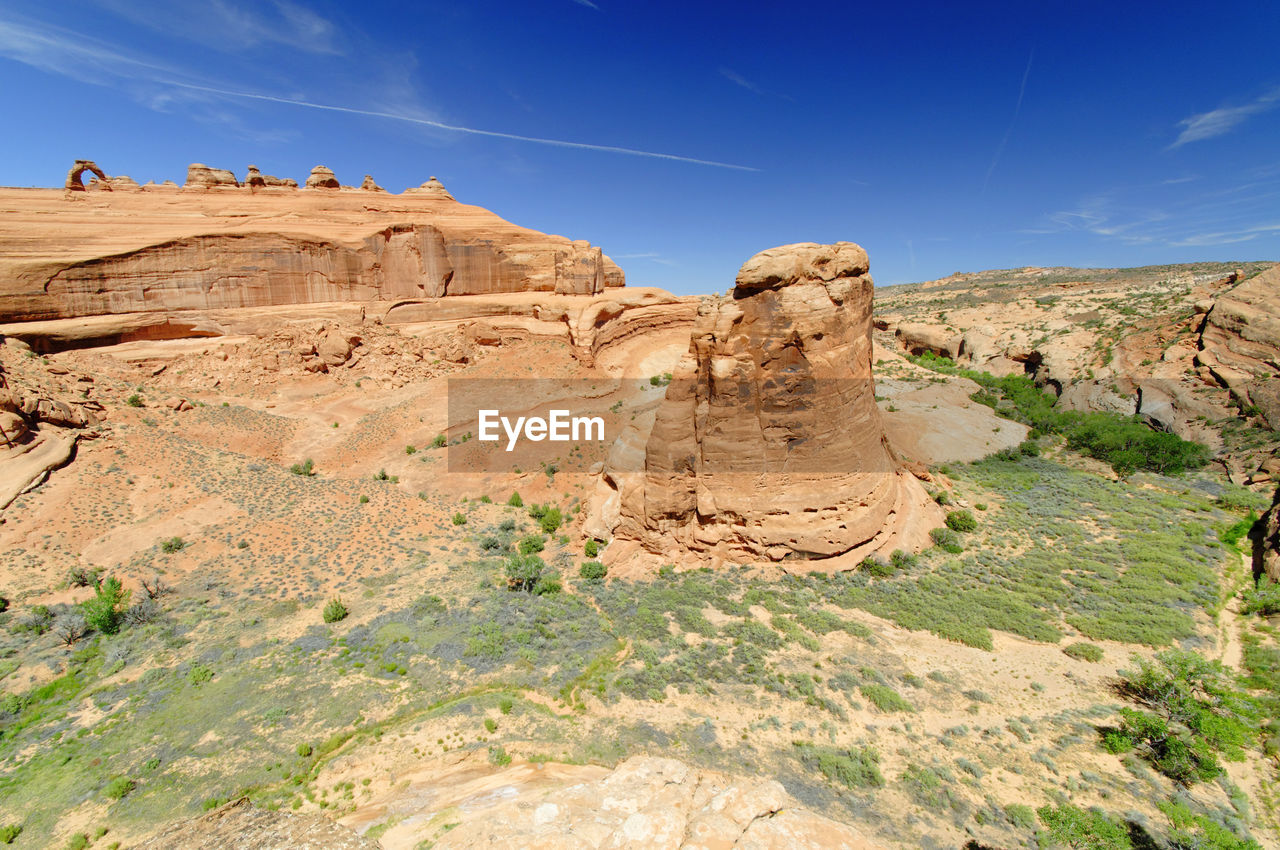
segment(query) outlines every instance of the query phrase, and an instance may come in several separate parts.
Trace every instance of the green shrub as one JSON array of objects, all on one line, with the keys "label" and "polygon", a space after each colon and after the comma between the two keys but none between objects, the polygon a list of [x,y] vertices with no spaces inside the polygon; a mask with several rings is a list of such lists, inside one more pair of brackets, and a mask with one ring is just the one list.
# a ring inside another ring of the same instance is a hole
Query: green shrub
[{"label": "green shrub", "polygon": [[509,557],[504,566],[509,590],[533,593],[544,571],[545,565],[541,558],[534,554],[517,554]]},{"label": "green shrub", "polygon": [[851,789],[860,789],[884,787],[885,781],[879,769],[879,755],[872,747],[865,747],[850,749],[841,749],[802,742],[793,742],[802,763],[816,769],[829,779]]},{"label": "green shrub", "polygon": [[161,551],[166,554],[172,554],[182,550],[187,545],[181,536],[176,536],[162,541],[160,544]]},{"label": "green shrub", "polygon": [[597,541],[593,539],[588,539],[584,545],[584,555],[589,558],[595,558],[599,552],[599,545]]},{"label": "green shrub", "polygon": [[69,571],[68,578],[68,582],[71,587],[76,588],[95,586],[98,581],[98,572],[94,569],[82,566],[73,566]]},{"label": "green shrub", "polygon": [[121,776],[114,778],[108,782],[104,789],[104,795],[113,800],[121,800],[136,788],[136,782],[130,778]]},{"label": "green shrub", "polygon": [[405,451],[406,455],[410,455],[411,456],[415,454],[417,450],[415,446],[411,445],[405,445]]},{"label": "green shrub", "polygon": [[[1121,671],[1120,693],[1146,710],[1123,708],[1120,712],[1122,723],[1120,731],[1158,771],[1185,786],[1216,778],[1224,772],[1216,757],[1219,752],[1231,760],[1244,759],[1243,748],[1251,743],[1258,729],[1259,707],[1254,699],[1236,687],[1229,671],[1216,661],[1210,661],[1188,650],[1167,650],[1156,655],[1154,663],[1135,656],[1136,671]],[[1114,735],[1110,743],[1119,745],[1121,739]]]},{"label": "green shrub", "polygon": [[194,686],[199,686],[211,680],[214,676],[213,670],[209,667],[199,663],[193,664],[188,672],[188,681]]},{"label": "green shrub", "polygon": [[21,825],[12,824],[8,825],[0,826],[0,843],[8,844],[12,844],[18,836],[22,833],[23,829]]},{"label": "green shrub", "polygon": [[441,448],[445,446],[447,442],[446,437],[442,432],[434,438],[431,443],[431,448]]},{"label": "green shrub", "polygon": [[917,556],[900,549],[893,551],[890,557],[890,562],[892,566],[901,571],[907,571],[916,567],[918,563]]},{"label": "green shrub", "polygon": [[308,758],[312,755],[313,749],[309,743],[304,742],[297,745],[296,750],[297,755],[304,758]]},{"label": "green shrub", "polygon": [[947,778],[936,769],[910,764],[899,777],[899,781],[912,799],[918,804],[932,811],[941,811],[957,804],[957,800],[947,786]]},{"label": "green shrub", "polygon": [[542,575],[535,584],[532,590],[533,594],[539,596],[558,594],[562,591],[562,585],[558,577],[551,575]]},{"label": "green shrub", "polygon": [[1261,577],[1257,586],[1245,591],[1242,608],[1242,613],[1249,614],[1259,614],[1265,617],[1280,614],[1280,583],[1273,582],[1265,577]]},{"label": "green shrub", "polygon": [[491,764],[502,767],[511,764],[512,758],[501,745],[489,747],[488,752],[488,759]]},{"label": "green shrub", "polygon": [[544,533],[551,534],[555,532],[563,522],[562,512],[557,508],[548,506],[538,519],[540,527]]},{"label": "green shrub", "polygon": [[950,528],[935,528],[930,532],[930,536],[936,546],[951,554],[958,554],[964,551],[964,548],[960,541],[959,535]]},{"label": "green shrub", "polygon": [[974,532],[977,528],[977,522],[974,516],[968,510],[956,510],[948,513],[945,520],[947,528],[957,532],[965,533]]},{"label": "green shrub", "polygon": [[349,613],[348,609],[338,597],[333,597],[325,606],[322,612],[322,618],[325,623],[330,624],[341,621],[347,617]]},{"label": "green shrub", "polygon": [[301,463],[294,463],[290,468],[290,472],[295,475],[309,477],[314,475],[314,463],[311,458],[307,458]]},{"label": "green shrub", "polygon": [[455,526],[461,526],[466,524],[468,520],[465,514],[457,511],[452,517],[452,524]]},{"label": "green shrub", "polygon": [[499,710],[504,715],[509,715],[513,709],[514,703],[512,699],[504,696],[499,699]]},{"label": "green shrub", "polygon": [[579,577],[587,581],[596,582],[602,581],[607,576],[607,569],[603,564],[598,561],[588,561],[581,564],[579,571]]},{"label": "green shrub", "polygon": [[1095,663],[1101,661],[1105,655],[1102,648],[1094,644],[1083,642],[1077,642],[1065,646],[1062,651],[1069,657],[1076,659]]},{"label": "green shrub", "polygon": [[126,400],[126,405],[136,408],[140,408],[144,407],[144,402],[141,396],[135,393],[129,396]]},{"label": "green shrub", "polygon": [[94,597],[81,603],[80,607],[87,626],[103,634],[112,635],[118,633],[131,595],[130,591],[124,590],[120,581],[113,577],[109,577],[98,585]]},{"label": "green shrub", "polygon": [[914,712],[914,707],[891,687],[879,684],[863,684],[859,689],[863,696],[879,710],[886,713],[901,712]]},{"label": "green shrub", "polygon": [[1035,812],[1029,805],[1021,804],[1011,804],[1004,807],[1005,819],[1015,828],[1029,831],[1035,828],[1036,822]]},{"label": "green shrub", "polygon": [[370,499],[367,495],[361,494],[358,500],[359,504],[365,504],[369,503]]},{"label": "green shrub", "polygon": [[520,554],[527,555],[543,551],[545,547],[545,540],[542,534],[530,534],[522,538],[518,543],[517,548]]},{"label": "green shrub", "polygon": [[90,846],[90,839],[86,833],[76,833],[71,836],[66,846],[66,850],[84,850]]},{"label": "green shrub", "polygon": [[895,566],[890,562],[886,562],[882,558],[873,555],[866,558],[861,561],[858,566],[858,570],[872,576],[879,577],[888,577],[893,575],[897,570]]},{"label": "green shrub", "polygon": [[496,720],[490,717],[486,717],[483,722],[483,724],[487,732],[492,733],[496,732],[498,725]]},{"label": "green shrub", "polygon": [[523,501],[518,492],[513,492],[507,501],[507,505],[515,508],[523,507]]},{"label": "green shrub", "polygon": [[1122,821],[1114,820],[1098,809],[1084,810],[1066,803],[1056,807],[1046,805],[1036,811],[1046,828],[1044,843],[1060,844],[1078,850],[1129,850],[1132,845],[1127,827]]}]

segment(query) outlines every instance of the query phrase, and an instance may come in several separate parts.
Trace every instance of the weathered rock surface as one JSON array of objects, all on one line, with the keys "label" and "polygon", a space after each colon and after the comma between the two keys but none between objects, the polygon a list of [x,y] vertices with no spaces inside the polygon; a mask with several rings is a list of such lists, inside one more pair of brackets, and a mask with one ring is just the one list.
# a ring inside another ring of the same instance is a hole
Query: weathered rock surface
[{"label": "weathered rock surface", "polygon": [[183,188],[192,189],[225,188],[235,188],[241,185],[233,173],[229,170],[212,168],[204,164],[194,163],[189,166],[187,178]]},{"label": "weathered rock surface", "polygon": [[97,435],[104,413],[103,406],[91,397],[94,383],[92,376],[74,374],[65,369],[46,365],[40,358],[30,357],[31,350],[19,340],[0,338],[0,512],[21,493],[43,482],[50,472],[71,460],[79,438]]},{"label": "weathered rock surface", "polygon": [[322,165],[316,165],[312,170],[305,182],[306,188],[340,189],[340,184],[332,170]]},{"label": "weathered rock surface", "polygon": [[104,182],[108,180],[107,176],[92,160],[75,160],[73,167],[69,171],[65,183],[65,189],[73,191],[85,191],[82,175],[87,171],[94,175],[100,180]]},{"label": "weathered rock surface", "polygon": [[[609,772],[598,768],[518,765],[496,774],[453,777],[448,789],[413,788],[344,819],[350,826],[366,829],[395,812],[380,840],[385,848],[410,848],[428,840],[437,848],[630,848],[649,850],[703,850],[737,848],[763,850],[805,850],[809,848],[844,848],[848,850],[875,850],[876,846],[853,828],[795,806],[779,782],[769,779],[749,779],[700,770],[674,759],[636,755]],[[447,811],[458,825],[445,832],[431,826],[434,811]]]},{"label": "weathered rock surface", "polygon": [[1280,429],[1280,264],[1257,276],[1240,283],[1216,299],[1207,313],[1200,338],[1201,350],[1197,358],[1199,364],[1206,367],[1219,382],[1232,390],[1244,403],[1256,406],[1272,429]]},{"label": "weathered rock surface", "polygon": [[439,180],[434,176],[430,176],[429,179],[418,187],[410,188],[405,190],[405,194],[420,195],[446,200],[455,200]]},{"label": "weathered rock surface", "polygon": [[366,191],[385,192],[386,190],[377,183],[371,175],[366,174],[363,180],[360,188]]},{"label": "weathered rock surface", "polygon": [[197,818],[174,825],[149,840],[134,846],[141,850],[261,850],[379,850],[378,842],[363,837],[320,815],[305,815],[283,811],[270,811],[254,807],[246,797],[226,804]]},{"label": "weathered rock surface", "polygon": [[705,300],[699,310],[688,354],[680,361],[646,442],[643,469],[632,472],[617,464],[605,474],[618,491],[617,537],[638,542],[651,553],[667,555],[680,550],[714,554],[718,558],[792,560],[832,569],[851,568],[872,551],[919,547],[941,518],[939,510],[889,447],[876,404],[871,362],[872,286],[865,251],[851,243],[824,245],[804,243],[768,250],[752,258],[740,269],[732,296]]},{"label": "weathered rock surface", "polygon": [[1277,490],[1272,506],[1262,519],[1262,531],[1256,550],[1255,569],[1268,577],[1271,581],[1280,583],[1280,490]]},{"label": "weathered rock surface", "polygon": [[[518,227],[483,209],[428,194],[401,196],[355,192],[278,192],[94,193],[74,198],[60,191],[0,190],[0,321],[10,322],[118,315],[120,329],[98,328],[102,340],[125,333],[126,314],[180,312],[182,316],[160,316],[167,325],[196,323],[192,315],[219,309],[345,302],[407,302],[459,295],[535,292],[592,295],[626,283],[622,271],[596,247]],[[189,186],[226,186],[201,166],[191,175]]]}]

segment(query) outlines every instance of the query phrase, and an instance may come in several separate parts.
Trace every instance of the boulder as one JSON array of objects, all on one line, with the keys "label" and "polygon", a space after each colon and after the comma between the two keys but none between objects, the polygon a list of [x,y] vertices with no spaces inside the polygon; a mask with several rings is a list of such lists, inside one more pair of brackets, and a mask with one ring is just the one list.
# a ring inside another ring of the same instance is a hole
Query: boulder
[{"label": "boulder", "polygon": [[954,360],[958,358],[963,345],[963,336],[942,327],[920,323],[901,323],[896,328],[895,335],[903,349],[913,355],[919,356],[928,352]]},{"label": "boulder", "polygon": [[340,189],[340,184],[332,170],[322,165],[317,165],[311,171],[305,182],[305,187],[313,189],[319,188],[324,189]]},{"label": "boulder", "polygon": [[228,170],[212,168],[200,163],[189,164],[186,182],[183,188],[192,189],[231,188],[239,187],[240,183],[232,172]]}]

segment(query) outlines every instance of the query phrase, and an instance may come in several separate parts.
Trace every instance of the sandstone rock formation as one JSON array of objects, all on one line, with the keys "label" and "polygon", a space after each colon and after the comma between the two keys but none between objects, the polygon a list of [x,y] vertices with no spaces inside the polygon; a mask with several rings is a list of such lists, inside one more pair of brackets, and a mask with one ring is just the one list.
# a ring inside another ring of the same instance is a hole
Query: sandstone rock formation
[{"label": "sandstone rock formation", "polygon": [[[81,160],[77,159],[68,173],[65,183],[65,189],[73,191],[85,191],[86,188],[82,181],[82,176],[85,171],[89,171],[99,179],[105,183],[108,179],[105,173],[92,160]],[[108,183],[107,188],[111,188]]]},{"label": "sandstone rock formation", "polygon": [[681,550],[706,553],[722,558],[799,561],[829,569],[851,568],[873,551],[923,546],[929,529],[942,521],[937,507],[889,448],[876,405],[870,339],[873,287],[864,250],[851,242],[826,245],[803,243],[764,251],[742,265],[731,297],[707,299],[699,310],[688,353],[676,368],[646,444],[642,471],[610,470],[607,475],[619,491],[616,535],[665,556]]},{"label": "sandstone rock formation", "polygon": [[228,187],[233,188],[239,187],[240,183],[232,172],[228,170],[212,168],[203,164],[195,163],[188,166],[187,178],[183,188],[190,189],[203,189]]},{"label": "sandstone rock formation", "polygon": [[1216,299],[1207,313],[1200,337],[1201,350],[1197,356],[1197,363],[1206,368],[1218,382],[1227,387],[1245,404],[1255,406],[1273,429],[1280,429],[1280,264],[1237,285]]},{"label": "sandstone rock formation", "polygon": [[322,165],[317,165],[312,170],[305,182],[305,188],[339,189],[341,187],[332,170]]},{"label": "sandstone rock formation", "polygon": [[363,180],[360,188],[366,191],[383,192],[387,191],[377,183],[371,175],[366,174]]},{"label": "sandstone rock formation", "polygon": [[[403,304],[448,296],[533,292],[594,296],[625,283],[622,271],[596,247],[518,227],[483,209],[427,194],[264,192],[102,193],[90,208],[60,192],[0,190],[0,323],[114,315],[122,318],[103,323],[79,322],[71,335],[84,340],[111,341],[150,327],[169,337],[180,324],[192,328],[206,311],[333,302]],[[201,165],[193,168],[188,185],[227,187]],[[46,227],[51,215],[58,219],[58,228]]]},{"label": "sandstone rock formation", "polygon": [[96,435],[104,413],[102,405],[92,398],[94,379],[88,375],[77,375],[59,367],[47,366],[20,340],[0,338],[0,511],[4,510],[19,494],[42,482],[51,471],[64,465],[73,456],[78,439]]},{"label": "sandstone rock formation", "polygon": [[291,178],[281,178],[270,175],[263,175],[256,165],[249,165],[245,185],[251,188],[298,188],[297,182]]},{"label": "sandstone rock formation", "polygon": [[[594,767],[562,768],[565,777],[541,776],[544,766],[518,765],[496,775],[473,778],[458,776],[444,796],[409,787],[402,797],[374,803],[373,811],[360,812],[343,820],[352,826],[368,828],[370,816],[399,812],[380,837],[385,847],[488,848],[644,848],[648,850],[728,850],[732,848],[760,850],[875,850],[877,846],[851,827],[796,806],[779,782],[771,779],[749,779],[698,769],[672,758],[634,756],[610,771]],[[445,831],[432,827],[435,811],[449,811],[449,820],[457,825]]]},{"label": "sandstone rock formation", "polygon": [[271,811],[254,807],[247,798],[240,798],[194,819],[171,826],[149,840],[134,846],[141,850],[170,850],[181,847],[185,850],[228,850],[232,848],[252,848],[256,850],[378,850],[379,842],[362,837],[320,815],[305,815],[283,811]]},{"label": "sandstone rock formation", "polygon": [[405,190],[405,194],[420,195],[437,198],[444,200],[455,200],[453,196],[448,192],[440,181],[435,176],[431,176],[429,179],[418,187],[412,188]]}]

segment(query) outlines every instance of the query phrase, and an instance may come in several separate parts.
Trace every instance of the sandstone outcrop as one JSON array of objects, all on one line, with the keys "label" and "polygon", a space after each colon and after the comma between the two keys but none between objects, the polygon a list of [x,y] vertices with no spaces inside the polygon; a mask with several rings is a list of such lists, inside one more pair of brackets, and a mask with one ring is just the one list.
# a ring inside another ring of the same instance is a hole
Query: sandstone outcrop
[{"label": "sandstone outcrop", "polygon": [[642,471],[615,464],[605,474],[618,493],[616,535],[664,557],[682,551],[709,553],[719,559],[762,559],[807,562],[806,568],[850,569],[871,552],[920,547],[942,516],[916,478],[907,472],[888,444],[876,404],[871,362],[872,285],[866,253],[858,245],[801,243],[763,251],[743,264],[731,296],[707,299],[699,309],[689,350],[676,368],[645,445]]},{"label": "sandstone outcrop", "polygon": [[195,163],[189,165],[186,181],[183,188],[190,189],[237,188],[241,184],[230,170],[212,168],[203,164]]},{"label": "sandstone outcrop", "polygon": [[[777,780],[737,777],[697,768],[672,758],[634,756],[610,771],[592,766],[517,765],[493,776],[458,775],[445,793],[416,792],[412,786],[395,798],[376,802],[370,811],[361,811],[343,820],[355,828],[368,828],[371,816],[399,812],[380,837],[387,847],[432,846],[438,848],[648,848],[667,850],[728,850],[732,848],[760,850],[876,850],[878,846],[851,827],[797,806]],[[432,827],[436,810],[447,810],[456,826],[444,831]]]},{"label": "sandstone outcrop", "polygon": [[435,176],[431,176],[429,179],[418,187],[410,188],[405,190],[405,194],[419,195],[452,201],[456,199],[448,192],[440,181]]},{"label": "sandstone outcrop", "polygon": [[[82,176],[86,170],[105,183],[108,179],[106,174],[92,160],[75,160],[73,167],[69,171],[65,183],[65,189],[73,191],[86,191]],[[108,183],[107,188],[111,188]]]},{"label": "sandstone outcrop", "polygon": [[151,839],[134,846],[142,850],[169,850],[180,847],[186,850],[227,850],[231,848],[253,848],[257,850],[379,850],[378,842],[361,836],[320,815],[305,815],[291,812],[260,809],[252,805],[247,798],[240,798],[198,817],[169,827]]},{"label": "sandstone outcrop", "polygon": [[366,191],[383,192],[387,191],[377,183],[371,175],[366,174],[363,180],[360,188]]},{"label": "sandstone outcrop", "polygon": [[305,187],[312,189],[318,188],[327,189],[337,189],[341,188],[340,184],[332,170],[322,165],[317,165],[311,171],[305,182]]},{"label": "sandstone outcrop", "polygon": [[34,358],[25,343],[15,339],[0,339],[0,511],[4,510],[19,494],[41,483],[51,471],[62,466],[73,457],[78,439],[97,435],[104,413],[103,407],[93,397],[93,376],[74,374],[60,367],[48,366],[39,358]]},{"label": "sandstone outcrop", "polygon": [[[405,304],[451,296],[534,292],[592,296],[625,284],[624,274],[598,247],[518,227],[483,209],[429,194],[398,196],[360,192],[285,192],[215,191],[102,193],[91,207],[61,191],[0,190],[0,323],[115,315],[120,320],[47,330],[51,338],[69,335],[86,341],[117,341],[148,327],[172,337],[179,326],[195,327],[207,311],[338,302]],[[218,187],[206,170],[195,170],[188,185]],[[60,222],[57,228],[46,227],[51,215]]]},{"label": "sandstone outcrop", "polygon": [[245,185],[251,188],[298,188],[297,182],[291,178],[282,178],[262,174],[256,165],[249,165]]},{"label": "sandstone outcrop", "polygon": [[1261,519],[1261,534],[1255,545],[1255,573],[1267,576],[1272,582],[1280,583],[1280,490],[1277,490],[1272,506]]},{"label": "sandstone outcrop", "polygon": [[1280,429],[1280,264],[1237,285],[1217,298],[1207,313],[1200,336],[1200,348],[1196,361],[1208,370],[1217,381],[1231,390],[1244,404],[1255,406],[1273,429]]}]

